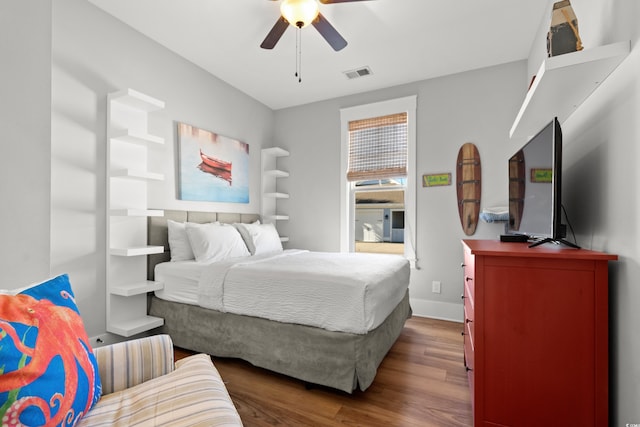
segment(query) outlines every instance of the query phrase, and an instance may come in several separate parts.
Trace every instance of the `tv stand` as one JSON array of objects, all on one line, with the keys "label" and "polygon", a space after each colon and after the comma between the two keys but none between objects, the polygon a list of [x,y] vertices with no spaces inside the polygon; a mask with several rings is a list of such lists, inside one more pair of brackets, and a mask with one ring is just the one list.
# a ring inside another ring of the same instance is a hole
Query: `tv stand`
[{"label": "tv stand", "polygon": [[563,244],[570,247],[577,249],[580,249],[580,246],[566,240],[562,239],[545,238],[540,240],[539,240],[529,245],[528,247],[531,248],[547,243]]},{"label": "tv stand", "polygon": [[475,426],[559,426],[563,425],[608,426],[609,385],[608,262],[616,260],[617,256],[585,249],[577,250],[565,247],[542,246],[531,249],[521,244],[500,242],[493,240],[463,240],[463,268],[464,274],[463,294],[464,328],[463,339],[465,367],[469,385]]}]

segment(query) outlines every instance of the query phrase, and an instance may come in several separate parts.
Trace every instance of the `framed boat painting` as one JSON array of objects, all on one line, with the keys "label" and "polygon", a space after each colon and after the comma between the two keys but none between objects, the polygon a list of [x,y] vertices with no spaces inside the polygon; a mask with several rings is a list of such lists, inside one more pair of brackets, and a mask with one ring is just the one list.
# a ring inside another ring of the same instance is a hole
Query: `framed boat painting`
[{"label": "framed boat painting", "polygon": [[179,158],[178,164],[179,170],[179,187],[178,196],[180,200],[218,202],[249,203],[249,144],[206,130],[184,123],[177,123],[177,127]]}]

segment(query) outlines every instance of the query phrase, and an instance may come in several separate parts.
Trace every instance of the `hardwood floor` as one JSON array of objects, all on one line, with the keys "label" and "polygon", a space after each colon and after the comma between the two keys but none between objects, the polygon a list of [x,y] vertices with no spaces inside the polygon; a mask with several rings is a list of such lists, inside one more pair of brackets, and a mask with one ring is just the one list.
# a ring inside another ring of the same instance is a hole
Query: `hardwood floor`
[{"label": "hardwood floor", "polygon": [[[261,426],[334,426],[338,425],[361,426],[472,426],[472,416],[469,391],[463,359],[461,323],[414,317],[408,320],[401,335],[380,366],[374,383],[364,392],[357,390],[352,395],[324,387],[307,388],[304,382],[255,367],[241,360],[212,358],[246,427]],[[176,348],[176,358],[186,357],[190,352]]]}]

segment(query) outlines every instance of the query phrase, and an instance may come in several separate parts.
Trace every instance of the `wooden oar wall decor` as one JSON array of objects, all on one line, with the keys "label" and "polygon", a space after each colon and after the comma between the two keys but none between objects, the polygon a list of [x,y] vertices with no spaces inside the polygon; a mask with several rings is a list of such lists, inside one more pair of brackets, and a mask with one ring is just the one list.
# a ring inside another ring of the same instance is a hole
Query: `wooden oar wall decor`
[{"label": "wooden oar wall decor", "polygon": [[481,165],[479,153],[477,147],[472,143],[466,143],[461,146],[458,155],[456,165],[456,179],[458,206],[459,214],[462,227],[465,234],[469,236],[474,234],[477,226],[480,211],[481,193]]}]

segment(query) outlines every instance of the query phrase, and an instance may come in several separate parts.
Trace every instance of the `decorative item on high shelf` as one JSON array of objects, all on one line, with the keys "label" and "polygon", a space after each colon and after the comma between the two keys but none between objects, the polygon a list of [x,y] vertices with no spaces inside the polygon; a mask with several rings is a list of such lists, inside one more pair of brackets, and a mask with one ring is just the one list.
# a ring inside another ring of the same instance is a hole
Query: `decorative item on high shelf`
[{"label": "decorative item on high shelf", "polygon": [[477,147],[472,143],[464,143],[459,151],[456,164],[456,178],[458,205],[459,214],[462,227],[465,234],[469,236],[474,234],[477,226],[480,211],[481,191],[481,166],[479,153]]},{"label": "decorative item on high shelf", "polygon": [[578,29],[578,22],[569,0],[566,0],[554,3],[552,13],[550,30],[547,35],[547,51],[549,57],[582,50],[583,48]]}]

